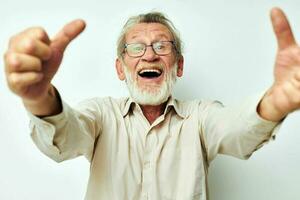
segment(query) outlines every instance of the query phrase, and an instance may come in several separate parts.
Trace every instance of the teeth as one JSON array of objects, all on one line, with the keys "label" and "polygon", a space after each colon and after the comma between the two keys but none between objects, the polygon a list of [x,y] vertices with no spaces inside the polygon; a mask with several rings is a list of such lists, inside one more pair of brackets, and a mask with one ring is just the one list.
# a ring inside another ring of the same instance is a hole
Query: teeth
[{"label": "teeth", "polygon": [[157,69],[144,69],[140,71],[139,74],[141,74],[147,72],[154,72],[160,74],[161,74],[161,71]]}]

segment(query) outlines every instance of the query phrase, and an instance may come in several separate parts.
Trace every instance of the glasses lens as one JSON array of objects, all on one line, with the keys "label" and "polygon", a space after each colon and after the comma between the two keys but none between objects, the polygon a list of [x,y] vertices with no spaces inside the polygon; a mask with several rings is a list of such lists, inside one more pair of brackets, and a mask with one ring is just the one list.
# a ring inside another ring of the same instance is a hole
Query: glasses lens
[{"label": "glasses lens", "polygon": [[166,41],[161,41],[163,42],[159,42],[153,43],[153,49],[155,50],[156,54],[161,55],[166,55],[170,53],[171,53],[172,49],[172,44],[173,46],[172,42]]},{"label": "glasses lens", "polygon": [[138,57],[136,56],[141,56],[144,52],[145,48],[145,44],[137,43],[133,44],[128,44],[127,47],[127,52],[129,56]]}]

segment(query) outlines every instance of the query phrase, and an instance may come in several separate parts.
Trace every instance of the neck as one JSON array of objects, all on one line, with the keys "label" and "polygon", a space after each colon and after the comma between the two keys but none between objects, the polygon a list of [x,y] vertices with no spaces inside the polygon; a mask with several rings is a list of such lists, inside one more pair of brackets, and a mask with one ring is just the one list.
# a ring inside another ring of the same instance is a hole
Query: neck
[{"label": "neck", "polygon": [[164,103],[156,106],[146,105],[140,105],[143,113],[146,118],[149,122],[151,124],[160,116],[163,114],[166,104],[167,103]]}]

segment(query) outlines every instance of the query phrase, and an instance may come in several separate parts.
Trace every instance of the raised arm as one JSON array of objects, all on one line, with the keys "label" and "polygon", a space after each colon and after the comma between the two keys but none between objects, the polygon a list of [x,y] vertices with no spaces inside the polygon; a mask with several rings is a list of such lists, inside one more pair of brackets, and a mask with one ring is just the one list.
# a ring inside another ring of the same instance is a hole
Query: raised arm
[{"label": "raised arm", "polygon": [[62,108],[59,100],[51,81],[58,69],[62,60],[64,52],[69,43],[83,31],[85,27],[85,23],[81,20],[75,20],[64,26],[53,39],[49,39],[48,35],[44,29],[40,27],[35,27],[29,28],[11,38],[9,44],[8,49],[4,56],[5,67],[5,71],[8,85],[12,92],[20,96],[27,110],[33,114],[39,116],[48,116],[60,113]]},{"label": "raised arm", "polygon": [[258,107],[258,113],[265,119],[273,121],[279,121],[285,117],[288,114],[300,108],[300,47],[296,42],[292,32],[291,28],[287,19],[284,13],[281,9],[277,8],[273,8],[271,12],[271,19],[273,26],[274,31],[277,39],[278,47],[277,54],[275,62],[274,75],[274,83],[262,99]]}]

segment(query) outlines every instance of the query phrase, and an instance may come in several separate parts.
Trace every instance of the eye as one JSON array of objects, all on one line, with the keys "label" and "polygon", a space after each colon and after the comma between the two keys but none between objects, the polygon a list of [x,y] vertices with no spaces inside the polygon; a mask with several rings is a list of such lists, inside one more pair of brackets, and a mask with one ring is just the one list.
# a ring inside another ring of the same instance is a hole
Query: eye
[{"label": "eye", "polygon": [[165,44],[161,42],[158,42],[153,44],[154,49],[159,50],[160,51],[165,49]]},{"label": "eye", "polygon": [[128,47],[130,51],[134,52],[138,52],[143,51],[145,47],[144,46],[143,44],[130,44]]}]

